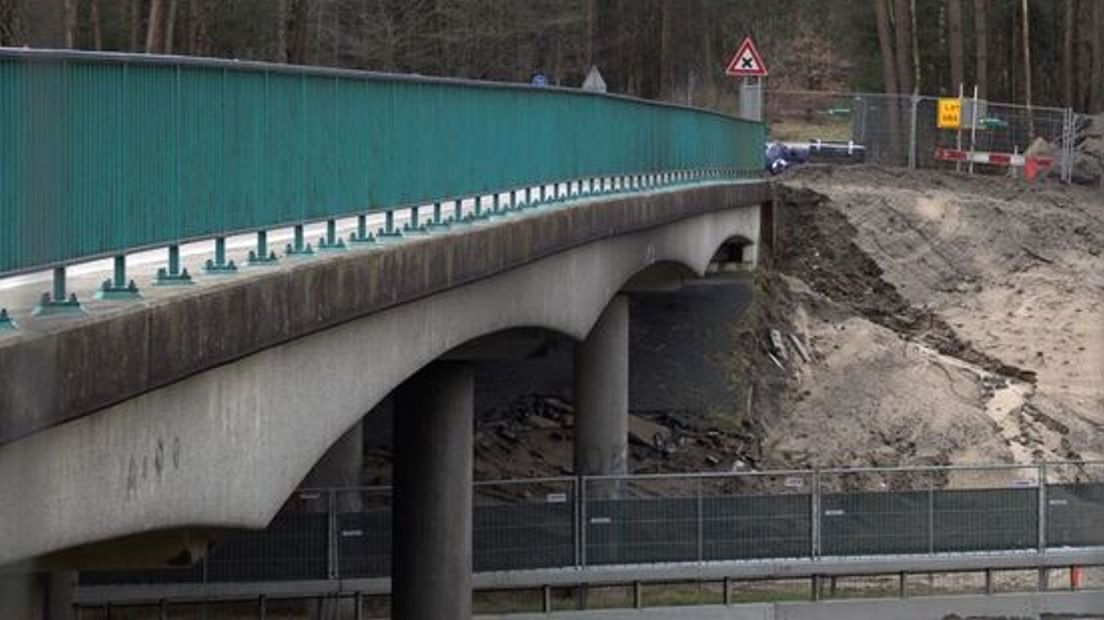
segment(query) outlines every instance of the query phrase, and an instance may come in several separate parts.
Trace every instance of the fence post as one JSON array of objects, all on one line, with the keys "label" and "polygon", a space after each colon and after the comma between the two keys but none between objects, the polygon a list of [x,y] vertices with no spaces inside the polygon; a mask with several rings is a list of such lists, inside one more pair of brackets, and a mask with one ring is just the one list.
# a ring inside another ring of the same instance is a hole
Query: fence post
[{"label": "fence post", "polygon": [[920,99],[918,93],[913,93],[910,97],[910,108],[911,112],[910,117],[909,143],[908,158],[908,169],[915,170],[917,166],[917,126],[918,106]]},{"label": "fence post", "polygon": [[813,473],[812,486],[810,499],[811,519],[811,544],[810,553],[811,559],[817,559],[820,555],[820,545],[821,531],[820,516],[821,512],[820,507],[821,500],[820,493],[820,472],[818,468],[814,468]]},{"label": "fence post", "polygon": [[328,552],[327,557],[327,579],[335,579],[339,578],[339,572],[337,558],[337,538],[336,523],[337,519],[336,510],[336,489],[330,489],[328,493],[327,520],[327,548]]},{"label": "fence post", "polygon": [[696,490],[697,494],[697,555],[699,564],[704,561],[704,541],[703,522],[704,518],[703,511],[703,497],[702,478],[699,476],[697,480]]},{"label": "fence post", "polygon": [[1046,462],[1038,464],[1038,475],[1039,477],[1037,489],[1038,505],[1038,521],[1037,544],[1039,553],[1045,553],[1046,549],[1046,522],[1047,510],[1046,475],[1047,477]]},{"label": "fence post", "polygon": [[574,550],[573,559],[573,563],[575,567],[582,567],[582,559],[581,555],[582,549],[582,545],[580,537],[581,527],[581,514],[580,505],[581,501],[580,486],[580,477],[575,477],[572,481],[573,513],[573,546]]},{"label": "fence post", "polygon": [[934,492],[933,483],[929,477],[928,486],[928,524],[929,554],[934,554]]},{"label": "fence post", "polygon": [[580,489],[579,518],[577,522],[580,556],[580,567],[586,567],[587,563],[587,541],[586,534],[587,530],[586,525],[587,514],[586,509],[587,481],[585,476],[578,477]]}]

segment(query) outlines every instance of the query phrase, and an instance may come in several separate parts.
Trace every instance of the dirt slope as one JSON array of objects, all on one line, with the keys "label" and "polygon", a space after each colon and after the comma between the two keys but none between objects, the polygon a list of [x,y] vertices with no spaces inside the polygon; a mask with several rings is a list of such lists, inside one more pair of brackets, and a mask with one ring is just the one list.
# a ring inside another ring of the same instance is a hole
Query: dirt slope
[{"label": "dirt slope", "polygon": [[795,306],[790,324],[805,334],[815,355],[811,363],[794,371],[788,394],[767,430],[768,462],[845,465],[935,462],[950,463],[1104,457],[1104,216],[1104,194],[1077,188],[1029,186],[1012,179],[894,170],[865,166],[853,168],[809,168],[784,180],[781,243],[784,249],[775,266]]}]

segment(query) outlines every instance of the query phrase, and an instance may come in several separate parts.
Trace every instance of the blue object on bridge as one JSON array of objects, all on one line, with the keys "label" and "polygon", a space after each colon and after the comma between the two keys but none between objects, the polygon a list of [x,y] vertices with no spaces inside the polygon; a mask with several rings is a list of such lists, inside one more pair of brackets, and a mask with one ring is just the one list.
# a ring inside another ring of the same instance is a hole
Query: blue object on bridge
[{"label": "blue object on bridge", "polygon": [[536,87],[546,87],[548,84],[547,80],[547,76],[542,72],[536,72],[532,74],[530,84]]}]

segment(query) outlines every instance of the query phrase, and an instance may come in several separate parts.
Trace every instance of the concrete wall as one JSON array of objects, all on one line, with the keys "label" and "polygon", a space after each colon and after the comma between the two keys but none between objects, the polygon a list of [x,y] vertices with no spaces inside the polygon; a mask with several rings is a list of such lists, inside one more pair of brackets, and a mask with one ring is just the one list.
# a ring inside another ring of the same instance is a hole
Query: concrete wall
[{"label": "concrete wall", "polygon": [[[445,352],[480,336],[516,327],[539,327],[582,339],[613,295],[636,273],[659,261],[678,262],[701,275],[717,247],[730,236],[758,239],[758,206],[738,207],[762,199],[763,194],[668,192],[673,203],[625,204],[628,232],[599,212],[584,217],[570,208],[545,214],[551,231],[577,226],[593,240],[558,250],[529,235],[522,220],[408,244],[423,247],[424,258],[393,271],[396,281],[383,281],[349,258],[305,264],[312,270],[328,265],[335,273],[317,272],[315,282],[291,268],[283,295],[298,295],[296,304],[279,296],[266,279],[259,285],[273,295],[245,296],[254,313],[269,303],[286,303],[303,321],[312,309],[319,314],[311,329],[295,338],[151,390],[96,412],[0,446],[0,497],[13,499],[0,503],[0,564],[29,560],[51,552],[147,532],[228,527],[263,528],[328,447],[402,381]],[[177,323],[168,352],[180,352],[182,373],[204,347],[185,341],[209,336],[200,302],[187,301],[163,320]],[[357,287],[361,276],[378,298],[407,301],[351,318],[338,310],[367,295]],[[504,255],[492,262],[470,237],[515,248],[529,247],[540,258],[512,266]],[[713,200],[722,210],[700,208],[688,200]],[[455,287],[437,281],[436,272],[452,274]],[[252,345],[244,338],[239,351],[270,341],[265,336]],[[385,259],[358,259],[382,270]],[[164,353],[145,340],[152,358]],[[521,239],[502,237],[512,225]],[[406,279],[423,284],[423,296]],[[467,270],[461,263],[469,258],[476,265]],[[65,384],[55,372],[51,385]],[[433,249],[440,242],[454,250]]]}]

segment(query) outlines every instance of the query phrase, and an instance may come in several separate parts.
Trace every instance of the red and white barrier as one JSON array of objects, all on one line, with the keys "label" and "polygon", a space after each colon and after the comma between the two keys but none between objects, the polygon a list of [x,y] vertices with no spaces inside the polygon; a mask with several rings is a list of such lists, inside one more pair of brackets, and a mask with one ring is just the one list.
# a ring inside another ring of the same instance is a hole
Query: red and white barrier
[{"label": "red and white barrier", "polygon": [[1019,154],[1001,153],[943,148],[936,148],[934,156],[936,160],[952,162],[972,162],[976,164],[984,164],[1013,167],[1023,167],[1026,179],[1032,180],[1041,172],[1047,171],[1055,162],[1054,158],[1038,156],[1029,157]]}]

